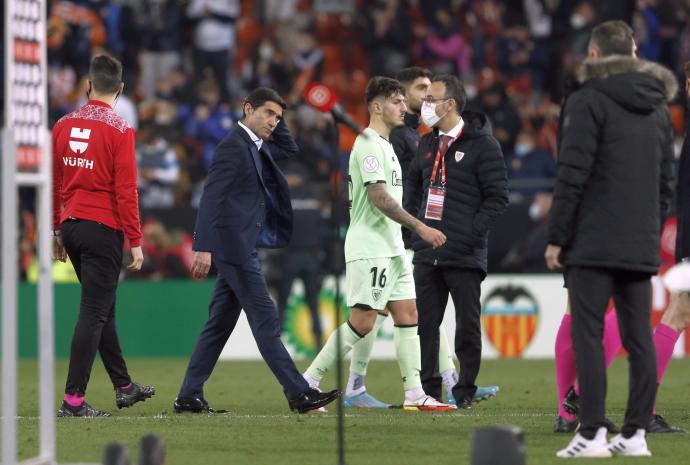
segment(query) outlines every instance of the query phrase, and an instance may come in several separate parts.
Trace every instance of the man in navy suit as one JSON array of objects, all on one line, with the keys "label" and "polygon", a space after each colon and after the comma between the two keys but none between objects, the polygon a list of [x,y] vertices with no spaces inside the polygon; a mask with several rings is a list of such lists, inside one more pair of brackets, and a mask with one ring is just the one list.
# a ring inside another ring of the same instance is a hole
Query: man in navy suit
[{"label": "man in navy suit", "polygon": [[218,277],[209,308],[209,318],[198,340],[174,406],[174,412],[214,412],[203,397],[203,385],[210,376],[222,350],[234,328],[243,308],[262,356],[283,388],[291,409],[303,413],[326,405],[340,396],[337,390],[323,393],[309,387],[298,371],[281,341],[277,311],[269,294],[256,251],[257,247],[274,248],[287,246],[292,232],[292,212],[287,183],[275,161],[297,154],[298,147],[282,119],[286,103],[273,89],[257,88],[243,102],[243,119],[234,126],[216,149],[204,189],[197,217],[193,247],[196,252],[191,273],[196,280],[206,278],[213,260],[218,270]]}]

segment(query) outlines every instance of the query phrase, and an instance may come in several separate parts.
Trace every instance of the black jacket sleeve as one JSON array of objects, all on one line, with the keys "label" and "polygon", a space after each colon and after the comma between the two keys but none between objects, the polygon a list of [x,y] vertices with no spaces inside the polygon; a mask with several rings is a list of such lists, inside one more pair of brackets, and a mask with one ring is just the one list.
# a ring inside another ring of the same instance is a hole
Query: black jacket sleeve
[{"label": "black jacket sleeve", "polygon": [[419,157],[418,155],[413,158],[403,179],[404,185],[403,208],[410,214],[417,219],[423,195],[423,178],[421,169],[418,162]]},{"label": "black jacket sleeve", "polygon": [[558,160],[558,172],[554,192],[554,198],[549,217],[549,224],[547,238],[549,244],[564,246],[570,241],[578,208],[595,161],[600,128],[600,114],[595,96],[591,95],[592,91],[580,90],[569,98],[564,109],[564,115],[560,150]]},{"label": "black jacket sleeve", "polygon": [[499,143],[491,137],[487,142],[485,150],[481,154],[477,168],[477,177],[482,198],[482,202],[474,218],[473,231],[474,236],[483,238],[489,230],[495,219],[505,212],[508,204],[507,171]]},{"label": "black jacket sleeve", "polygon": [[674,133],[671,118],[667,108],[663,108],[663,114],[665,121],[665,133],[662,140],[662,156],[660,176],[660,219],[662,229],[666,219],[669,214],[674,193],[674,185],[675,179],[674,166]]}]

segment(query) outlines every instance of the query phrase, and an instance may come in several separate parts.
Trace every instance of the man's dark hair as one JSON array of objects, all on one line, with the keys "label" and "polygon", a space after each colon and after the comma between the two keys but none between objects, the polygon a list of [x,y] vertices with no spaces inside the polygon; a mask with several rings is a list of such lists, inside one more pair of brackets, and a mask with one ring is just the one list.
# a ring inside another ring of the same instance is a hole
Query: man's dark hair
[{"label": "man's dark hair", "polygon": [[404,96],[405,94],[405,88],[400,82],[392,78],[380,76],[375,76],[369,80],[365,93],[365,102],[367,106],[375,99],[380,97],[387,98],[399,93]]},{"label": "man's dark hair", "polygon": [[633,30],[628,24],[620,20],[612,20],[601,23],[592,30],[589,46],[599,50],[603,56],[616,55],[627,55],[629,56],[633,54]]},{"label": "man's dark hair", "polygon": [[113,94],[118,91],[122,82],[122,64],[116,59],[106,55],[98,55],[91,60],[89,70],[89,77],[92,84],[92,89],[99,94]]},{"label": "man's dark hair", "polygon": [[430,79],[432,78],[432,72],[426,68],[422,68],[417,66],[405,68],[397,72],[396,79],[405,86],[408,86],[413,83],[416,79],[424,77]]},{"label": "man's dark hair", "polygon": [[452,98],[456,103],[456,110],[458,114],[461,114],[464,110],[467,98],[466,92],[463,84],[456,76],[448,74],[435,75],[431,80],[432,83],[437,82],[441,82],[445,84],[445,98]]},{"label": "man's dark hair", "polygon": [[267,102],[273,102],[279,105],[284,111],[288,105],[283,98],[273,89],[266,87],[258,87],[251,92],[245,99],[242,106],[243,108],[243,117],[246,116],[244,112],[244,104],[248,103],[255,109],[261,106]]}]

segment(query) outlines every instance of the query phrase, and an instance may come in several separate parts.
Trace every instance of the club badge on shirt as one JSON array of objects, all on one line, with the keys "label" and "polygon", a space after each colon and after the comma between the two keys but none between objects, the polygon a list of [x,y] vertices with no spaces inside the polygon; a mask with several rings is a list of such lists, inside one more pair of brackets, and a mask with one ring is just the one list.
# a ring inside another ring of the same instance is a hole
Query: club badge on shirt
[{"label": "club badge on shirt", "polygon": [[456,162],[460,162],[463,158],[465,154],[465,153],[460,151],[456,151],[454,157]]}]

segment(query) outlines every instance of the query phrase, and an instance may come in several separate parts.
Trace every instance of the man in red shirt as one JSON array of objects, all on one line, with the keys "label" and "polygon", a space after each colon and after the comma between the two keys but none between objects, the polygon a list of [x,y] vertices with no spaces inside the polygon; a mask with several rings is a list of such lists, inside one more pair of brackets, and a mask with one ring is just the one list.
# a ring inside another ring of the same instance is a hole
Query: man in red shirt
[{"label": "man in red shirt", "polygon": [[121,64],[115,59],[102,55],[90,61],[88,101],[84,106],[60,119],[52,130],[53,164],[54,239],[53,258],[63,261],[69,256],[82,286],[80,310],[72,341],[69,367],[63,404],[57,415],[63,417],[83,417],[106,416],[111,414],[93,408],[83,401],[95,356],[99,352],[115,389],[117,408],[128,407],[155,394],[155,388],[132,382],[122,355],[115,325],[115,301],[117,284],[123,257],[123,244],[125,234],[131,246],[132,260],[128,270],[140,270],[143,260],[139,215],[133,129],[111,109],[123,88]]}]

